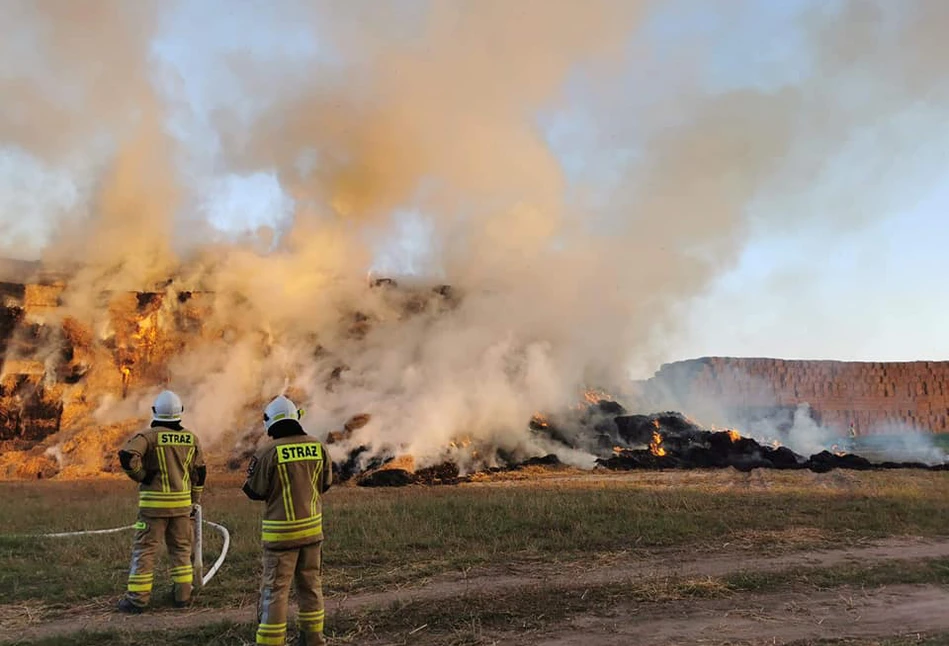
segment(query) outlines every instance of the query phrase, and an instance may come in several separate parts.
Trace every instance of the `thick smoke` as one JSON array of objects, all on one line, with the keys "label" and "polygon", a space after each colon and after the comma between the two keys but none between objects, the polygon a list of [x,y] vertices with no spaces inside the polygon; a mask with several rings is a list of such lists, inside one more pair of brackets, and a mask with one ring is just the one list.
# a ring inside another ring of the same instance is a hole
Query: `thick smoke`
[{"label": "thick smoke", "polygon": [[[646,30],[664,2],[497,0],[396,3],[324,2],[268,4],[257,29],[292,21],[309,33],[322,52],[284,65],[243,53],[223,61],[253,109],[221,102],[207,112],[216,169],[236,174],[272,173],[293,202],[292,215],[237,242],[221,240],[198,207],[201,189],[183,175],[190,143],[168,133],[170,116],[187,110],[187,94],[153,55],[152,43],[168,13],[187,6],[49,0],[2,3],[6,27],[40,35],[39,59],[25,57],[13,37],[0,46],[29,68],[1,78],[0,140],[52,164],[69,164],[78,151],[105,155],[83,204],[57,217],[60,230],[43,254],[49,263],[79,266],[66,297],[73,314],[105,326],[97,295],[103,290],[144,290],[173,275],[169,304],[178,290],[210,290],[214,306],[203,324],[222,333],[174,356],[167,385],[184,395],[196,430],[211,440],[259,419],[256,405],[287,389],[308,409],[311,433],[324,434],[359,412],[373,417],[351,440],[435,460],[451,442],[467,439],[512,451],[535,451],[525,426],[533,412],[570,406],[585,385],[594,384],[623,397],[630,365],[649,366],[667,357],[681,307],[733,263],[755,226],[774,226],[751,217],[755,201],[796,193],[820,176],[822,160],[857,130],[873,126],[916,100],[944,100],[939,39],[923,38],[939,3],[910,4],[895,22],[855,1],[839,12],[808,15],[800,23],[814,55],[814,69],[775,88],[713,91],[701,79],[712,43],[691,42],[682,55],[664,59]],[[453,307],[435,299],[421,316],[404,317],[405,303],[386,289],[369,289],[365,277],[385,244],[396,238],[407,212],[424,223],[424,249],[412,257],[421,285],[452,284],[460,295]],[[577,157],[614,159],[609,178],[575,178],[545,136],[543,118],[581,112],[593,123],[590,150],[571,151]],[[862,218],[824,211],[794,215],[855,226]],[[347,323],[358,310],[370,319],[365,336],[353,335]],[[866,97],[855,106],[840,103],[848,82]],[[154,391],[146,388],[129,400],[141,411]],[[105,419],[132,413],[128,408],[105,407]],[[346,366],[330,391],[325,380],[339,366]]]},{"label": "thick smoke", "polygon": [[[43,256],[54,265],[82,265],[72,293],[91,310],[90,295],[100,289],[132,289],[167,274],[173,267],[171,226],[176,209],[178,178],[174,175],[173,140],[166,134],[166,111],[153,82],[156,72],[150,62],[150,43],[157,30],[158,4],[149,1],[126,3],[109,0],[5,0],[1,4],[0,51],[5,73],[0,76],[0,144],[9,149],[26,151],[42,163],[81,169],[92,165],[88,173],[76,172],[81,179],[91,178],[92,186],[80,186],[85,199],[72,209],[57,213],[51,229],[58,230]],[[19,214],[3,213],[3,222],[14,222]]]}]

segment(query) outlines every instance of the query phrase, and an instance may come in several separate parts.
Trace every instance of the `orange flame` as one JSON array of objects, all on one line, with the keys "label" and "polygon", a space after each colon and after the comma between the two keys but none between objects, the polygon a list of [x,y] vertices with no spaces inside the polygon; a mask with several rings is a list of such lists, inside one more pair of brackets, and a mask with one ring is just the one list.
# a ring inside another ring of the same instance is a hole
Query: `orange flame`
[{"label": "orange flame", "polygon": [[449,447],[453,449],[466,448],[471,446],[472,442],[471,437],[465,436],[449,442]]},{"label": "orange flame", "polygon": [[127,396],[130,383],[131,375],[131,370],[128,365],[124,365],[121,367],[122,379],[122,397],[124,400]]},{"label": "orange flame", "polygon": [[531,423],[541,428],[549,428],[549,422],[546,416],[539,412],[535,412],[531,419]]},{"label": "orange flame", "polygon": [[613,397],[605,392],[593,389],[587,389],[583,394],[583,398],[586,403],[590,405],[595,405],[602,401],[613,401]]},{"label": "orange flame", "polygon": [[658,431],[654,431],[652,435],[652,441],[650,444],[649,449],[652,455],[661,457],[666,455],[666,450],[662,446],[662,437]]},{"label": "orange flame", "polygon": [[733,430],[728,430],[727,432],[731,441],[733,442],[737,442],[741,437],[741,436],[737,431]]}]

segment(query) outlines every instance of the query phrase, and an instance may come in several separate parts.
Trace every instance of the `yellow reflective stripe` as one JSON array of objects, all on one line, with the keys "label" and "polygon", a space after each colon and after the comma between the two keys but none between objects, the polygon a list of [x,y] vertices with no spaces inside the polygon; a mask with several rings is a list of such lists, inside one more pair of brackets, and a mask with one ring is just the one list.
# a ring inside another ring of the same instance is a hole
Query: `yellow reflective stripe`
[{"label": "yellow reflective stripe", "polygon": [[287,466],[283,464],[279,465],[284,485],[283,490],[284,502],[286,510],[286,516],[288,520],[296,520],[292,491],[292,486]]},{"label": "yellow reflective stripe", "polygon": [[270,525],[266,523],[262,525],[262,532],[279,533],[297,532],[308,529],[319,528],[322,523],[322,514],[317,515],[304,521],[298,521],[285,525]]},{"label": "yellow reflective stripe", "polygon": [[193,571],[193,566],[188,565],[186,566],[181,566],[173,568],[169,571],[173,574],[178,573],[190,572]]},{"label": "yellow reflective stripe", "polygon": [[168,471],[165,451],[164,447],[159,446],[156,451],[161,475],[162,489],[165,492],[171,491],[168,477]]},{"label": "yellow reflective stripe", "polygon": [[287,520],[295,520],[295,513],[294,513],[292,496],[290,479],[285,464],[280,464],[277,469],[282,485],[282,496]]},{"label": "yellow reflective stripe", "polygon": [[296,413],[278,413],[269,420],[276,422],[285,419],[300,419],[299,412],[298,410]]},{"label": "yellow reflective stripe", "polygon": [[171,500],[179,498],[187,499],[192,493],[185,491],[150,491],[146,490],[138,492],[138,497],[143,499],[154,500]]},{"label": "yellow reflective stripe", "polygon": [[154,574],[144,574],[140,575],[129,575],[128,580],[130,582],[136,583],[152,581],[154,577]]},{"label": "yellow reflective stripe", "polygon": [[302,612],[298,613],[298,621],[314,621],[322,619],[325,617],[325,611],[321,610],[322,611],[306,612]]},{"label": "yellow reflective stripe", "polygon": [[289,529],[300,528],[304,526],[321,522],[322,514],[318,514],[305,519],[292,521],[280,520],[263,520],[262,522],[263,528],[276,530],[283,529]]},{"label": "yellow reflective stripe", "polygon": [[148,592],[152,590],[153,586],[152,581],[147,583],[129,583],[127,587],[127,592]]},{"label": "yellow reflective stripe", "polygon": [[318,480],[319,476],[322,471],[322,460],[320,463],[320,468],[314,469],[311,475],[311,490],[310,513],[315,516],[317,512],[318,500],[319,496],[318,489]]},{"label": "yellow reflective stripe", "polygon": [[322,533],[321,525],[293,532],[272,532],[262,531],[262,540],[266,542],[281,542],[294,540],[318,535]]},{"label": "yellow reflective stripe", "polygon": [[168,496],[140,496],[140,503],[151,502],[162,502],[173,503],[190,504],[191,497],[190,493],[185,492],[184,494],[179,493],[179,494]]},{"label": "yellow reflective stripe", "polygon": [[146,500],[140,500],[139,505],[140,508],[155,509],[164,509],[185,508],[190,507],[190,501],[168,501]]},{"label": "yellow reflective stripe", "polygon": [[172,581],[175,583],[193,583],[193,572],[188,574],[184,574],[172,575]]},{"label": "yellow reflective stripe", "polygon": [[298,612],[298,624],[301,631],[308,632],[323,632],[325,617],[325,610],[321,610],[310,612]]},{"label": "yellow reflective stripe", "polygon": [[287,623],[275,624],[265,624],[261,623],[258,627],[256,634],[256,643],[282,646],[286,640]]},{"label": "yellow reflective stripe", "polygon": [[182,479],[182,488],[185,490],[189,490],[190,480],[190,465],[193,459],[195,451],[195,447],[192,446],[187,455],[184,465],[184,471]]}]

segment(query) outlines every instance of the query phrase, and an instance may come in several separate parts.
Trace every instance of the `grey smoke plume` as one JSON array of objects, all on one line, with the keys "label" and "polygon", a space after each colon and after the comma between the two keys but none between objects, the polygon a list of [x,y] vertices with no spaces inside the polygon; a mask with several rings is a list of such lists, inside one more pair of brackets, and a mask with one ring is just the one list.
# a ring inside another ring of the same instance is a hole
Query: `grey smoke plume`
[{"label": "grey smoke plume", "polygon": [[[4,2],[5,24],[43,34],[40,61],[26,59],[30,73],[0,79],[0,140],[54,164],[105,137],[111,160],[98,171],[87,200],[45,252],[48,260],[81,264],[67,299],[79,317],[96,319],[95,296],[101,289],[143,289],[171,274],[178,278],[173,289],[213,290],[215,307],[204,324],[228,335],[194,344],[172,361],[169,386],[183,392],[197,430],[211,439],[249,422],[249,408],[287,388],[302,394],[315,434],[335,428],[356,412],[374,416],[352,441],[392,446],[430,460],[461,436],[509,449],[534,450],[524,424],[533,412],[568,406],[587,383],[624,395],[630,365],[649,366],[668,356],[681,307],[733,263],[755,227],[786,226],[807,217],[857,227],[871,214],[817,210],[777,223],[751,207],[765,199],[781,201],[820,178],[823,164],[847,138],[924,99],[946,107],[941,41],[927,36],[939,3],[908,3],[896,22],[861,1],[804,16],[800,27],[813,55],[813,69],[774,88],[714,91],[703,83],[703,69],[717,36],[681,44],[680,55],[666,58],[644,29],[666,2],[479,1],[475,2],[284,2],[260,10],[258,30],[292,22],[318,42],[323,53],[275,63],[243,51],[220,60],[249,104],[222,100],[208,111],[215,168],[235,173],[272,172],[293,202],[293,214],[274,229],[256,231],[237,242],[220,241],[199,207],[201,186],[182,176],[188,143],[168,133],[169,114],[188,111],[186,94],[152,58],[151,42],[167,13],[187,5]],[[381,243],[394,239],[404,211],[416,212],[425,225],[424,252],[413,258],[420,280],[457,285],[463,300],[450,311],[400,321],[402,307],[364,281]],[[582,112],[592,126],[586,157],[614,159],[609,177],[572,179],[541,128],[542,116]],[[375,321],[364,340],[349,338],[340,322],[358,309]],[[77,88],[66,99],[49,94],[49,80],[63,77]],[[349,366],[331,393],[323,388],[328,374],[341,363]],[[21,40],[1,39],[14,55]]]}]

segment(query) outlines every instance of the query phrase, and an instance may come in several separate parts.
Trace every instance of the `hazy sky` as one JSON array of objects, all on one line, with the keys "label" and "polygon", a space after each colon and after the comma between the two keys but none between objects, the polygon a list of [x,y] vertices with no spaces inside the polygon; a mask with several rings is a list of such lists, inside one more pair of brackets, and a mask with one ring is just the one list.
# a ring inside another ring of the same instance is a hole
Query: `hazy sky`
[{"label": "hazy sky", "polygon": [[[897,119],[855,135],[812,183],[794,195],[764,196],[747,207],[751,213],[783,224],[754,229],[737,265],[716,280],[711,292],[682,310],[686,329],[668,331],[676,339],[674,359],[703,355],[767,356],[867,360],[949,359],[949,302],[944,285],[949,263],[947,160],[949,129],[933,132],[926,124],[946,122],[948,115],[935,113],[924,104],[908,106]],[[293,207],[272,175],[221,175],[215,167],[217,144],[208,119],[222,103],[252,112],[266,103],[266,96],[243,96],[225,56],[245,53],[272,64],[323,56],[319,42],[291,20],[262,20],[268,2],[204,1],[178,4],[162,24],[151,51],[167,73],[158,81],[180,105],[172,112],[169,130],[191,144],[184,174],[202,197],[200,206],[220,229],[239,230],[282,221]],[[721,0],[714,2],[667,2],[636,38],[652,41],[661,56],[686,56],[695,42],[711,43],[711,55],[702,69],[702,84],[711,92],[745,87],[776,88],[813,71],[811,54],[799,28],[805,12],[834,6],[826,0]],[[63,167],[54,168],[0,141],[0,222],[8,236],[16,233],[35,243],[44,236],[46,214],[71,207],[82,193],[87,150],[80,151]],[[571,178],[608,182],[617,161],[636,156],[636,150],[599,150],[587,136],[591,116],[583,111],[583,78],[567,90],[577,97],[577,109],[539,117]],[[400,236],[379,247],[379,268],[412,271],[414,254],[425,248],[425,228],[408,213]],[[657,65],[645,61],[630,67],[626,81],[637,90],[631,104],[654,101],[668,91]],[[847,211],[877,215],[867,227],[824,226],[820,213]],[[798,221],[803,211],[819,216]]]}]

